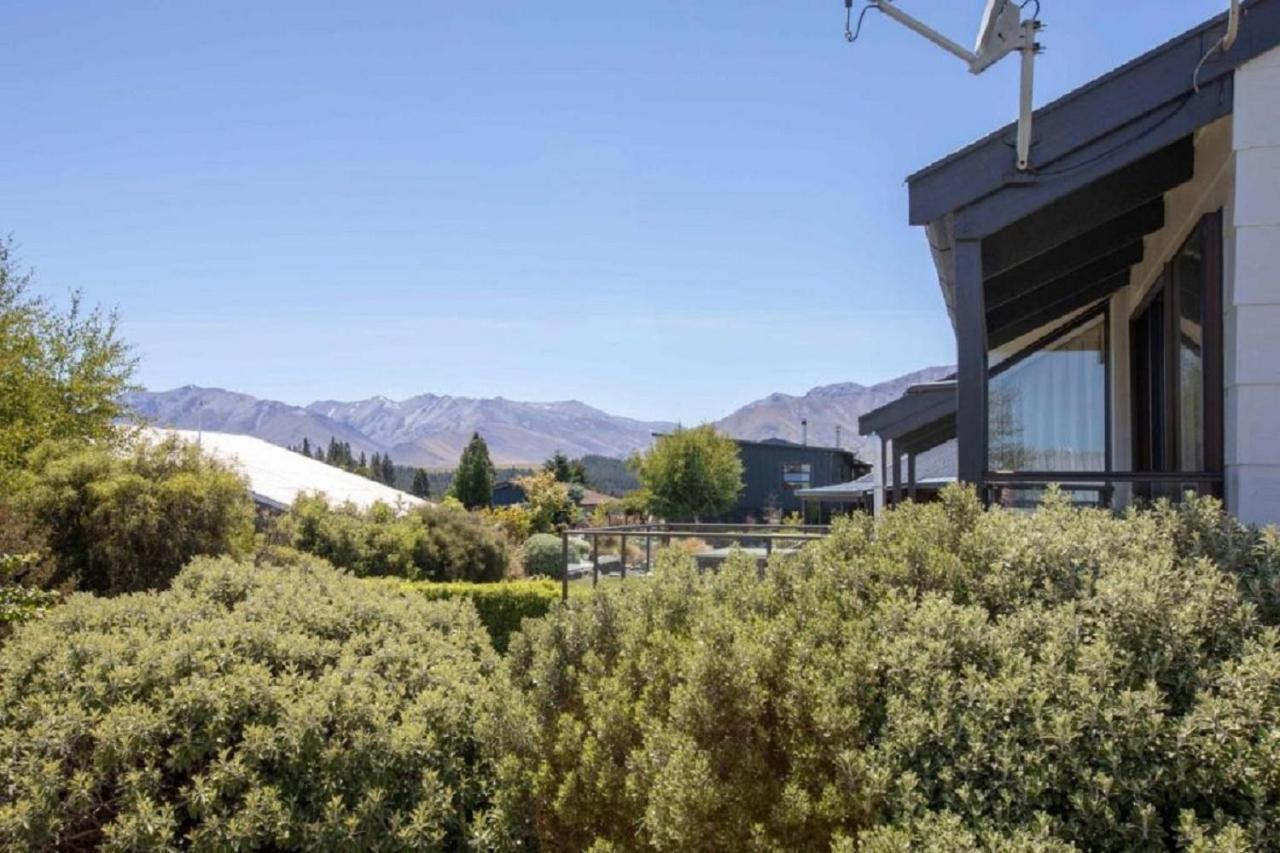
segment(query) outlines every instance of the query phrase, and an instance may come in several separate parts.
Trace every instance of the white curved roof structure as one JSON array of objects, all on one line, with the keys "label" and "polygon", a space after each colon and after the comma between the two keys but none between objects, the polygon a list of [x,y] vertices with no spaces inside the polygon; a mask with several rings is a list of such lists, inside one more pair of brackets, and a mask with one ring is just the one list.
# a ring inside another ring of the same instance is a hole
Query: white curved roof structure
[{"label": "white curved roof structure", "polygon": [[349,502],[364,510],[378,501],[400,509],[422,504],[423,500],[400,490],[341,469],[251,436],[216,432],[152,428],[146,428],[141,433],[153,439],[175,436],[199,445],[208,453],[237,469],[247,477],[255,502],[277,509],[287,509],[299,494],[323,493],[334,504]]}]

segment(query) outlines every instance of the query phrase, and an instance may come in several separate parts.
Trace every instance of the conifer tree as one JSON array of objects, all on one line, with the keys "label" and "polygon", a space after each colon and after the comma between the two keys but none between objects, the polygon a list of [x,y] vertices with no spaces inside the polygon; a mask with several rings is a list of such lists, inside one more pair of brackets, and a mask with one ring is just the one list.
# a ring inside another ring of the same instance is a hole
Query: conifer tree
[{"label": "conifer tree", "polygon": [[418,467],[415,471],[410,491],[414,496],[425,499],[430,497],[430,486],[429,477],[426,470]]},{"label": "conifer tree", "polygon": [[382,456],[382,463],[381,478],[383,482],[390,486],[394,486],[396,481],[394,464],[389,454]]},{"label": "conifer tree", "polygon": [[313,455],[308,437],[304,436],[299,452],[303,455],[309,458]]},{"label": "conifer tree", "polygon": [[452,487],[453,495],[469,510],[491,505],[495,474],[494,467],[490,458],[487,443],[475,432],[462,454]]}]

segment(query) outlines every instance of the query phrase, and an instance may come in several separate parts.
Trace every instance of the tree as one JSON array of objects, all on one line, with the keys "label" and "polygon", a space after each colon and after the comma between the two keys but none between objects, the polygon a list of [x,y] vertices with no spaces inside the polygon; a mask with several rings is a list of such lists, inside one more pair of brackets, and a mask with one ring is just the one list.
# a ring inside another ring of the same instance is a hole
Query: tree
[{"label": "tree", "polygon": [[452,487],[453,495],[469,510],[491,505],[495,475],[494,467],[490,458],[486,442],[476,432],[462,453]]},{"label": "tree", "polygon": [[736,443],[731,438],[718,434],[712,426],[706,425],[691,429],[681,429],[661,437],[646,454],[635,458],[633,464],[642,485],[650,494],[653,512],[671,521],[693,521],[720,516],[732,507],[743,487],[743,468]]},{"label": "tree", "polygon": [[21,467],[27,454],[46,439],[114,441],[120,432],[112,424],[126,412],[121,397],[129,389],[136,362],[129,347],[119,336],[116,312],[86,307],[79,292],[72,293],[68,307],[63,312],[29,292],[33,280],[32,273],[19,271],[10,240],[0,239],[0,477]]},{"label": "tree", "polygon": [[21,475],[18,503],[48,533],[48,547],[56,564],[54,583],[72,579],[80,589],[103,593],[116,593],[167,587],[172,578],[194,555],[247,554],[254,544],[254,509],[247,482],[236,471],[202,452],[197,445],[170,438],[156,443],[140,442],[126,454],[109,447],[84,447],[77,443],[47,443],[31,455],[30,469]]},{"label": "tree", "polygon": [[419,468],[415,470],[410,491],[414,496],[425,499],[430,497],[431,492],[430,487],[429,477],[425,469]]},{"label": "tree", "polygon": [[308,437],[304,436],[299,453],[309,458],[313,455]]},{"label": "tree", "polygon": [[380,480],[390,486],[395,486],[396,477],[395,476],[395,466],[389,454],[384,454],[381,461]]},{"label": "tree", "polygon": [[531,528],[534,533],[548,533],[571,524],[579,509],[571,498],[569,488],[565,483],[557,481],[551,471],[545,470],[535,474],[519,478],[515,481],[525,494],[526,504],[531,520]]},{"label": "tree", "polygon": [[544,462],[543,471],[554,475],[555,480],[562,483],[585,484],[586,479],[584,466],[581,460],[571,460],[562,452],[557,450],[552,457]]}]

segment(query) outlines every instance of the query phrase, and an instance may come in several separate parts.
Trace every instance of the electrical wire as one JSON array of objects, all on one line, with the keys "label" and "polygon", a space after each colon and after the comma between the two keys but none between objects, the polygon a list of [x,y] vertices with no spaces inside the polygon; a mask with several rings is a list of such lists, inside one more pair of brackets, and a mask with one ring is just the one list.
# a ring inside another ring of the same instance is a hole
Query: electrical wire
[{"label": "electrical wire", "polygon": [[845,28],[844,34],[847,42],[851,44],[857,41],[860,34],[865,17],[868,11],[875,7],[876,3],[869,3],[863,7],[858,17],[856,28],[852,28],[852,14],[853,0],[845,0],[846,15]]},{"label": "electrical wire", "polygon": [[1194,98],[1194,93],[1187,93],[1181,97],[1174,108],[1140,132],[1093,156],[1081,162],[1055,170],[1042,172],[1038,171],[1033,173],[1039,178],[1051,178],[1071,174],[1092,165],[1145,138],[1177,116],[1190,102]]}]

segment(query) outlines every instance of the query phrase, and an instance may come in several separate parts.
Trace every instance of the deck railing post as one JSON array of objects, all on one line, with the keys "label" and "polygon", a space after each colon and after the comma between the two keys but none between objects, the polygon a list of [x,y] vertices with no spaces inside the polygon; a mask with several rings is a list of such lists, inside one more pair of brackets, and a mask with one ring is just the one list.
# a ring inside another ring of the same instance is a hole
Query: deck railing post
[{"label": "deck railing post", "polygon": [[592,534],[592,582],[593,588],[598,586],[599,574],[599,534]]},{"label": "deck railing post", "polygon": [[567,602],[569,597],[569,534],[565,530],[562,534],[562,600]]},{"label": "deck railing post", "polygon": [[652,569],[651,562],[651,546],[652,538],[650,529],[646,528],[645,537],[645,567],[646,573],[651,573]]},{"label": "deck railing post", "polygon": [[626,550],[627,538],[625,534],[620,535],[620,545],[619,549],[620,555],[620,567],[622,580],[626,578]]}]

